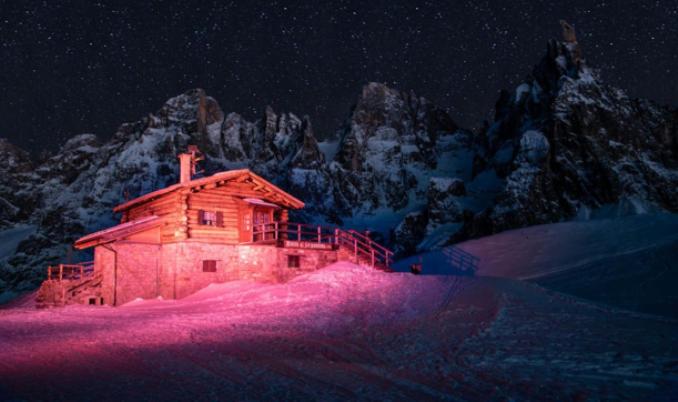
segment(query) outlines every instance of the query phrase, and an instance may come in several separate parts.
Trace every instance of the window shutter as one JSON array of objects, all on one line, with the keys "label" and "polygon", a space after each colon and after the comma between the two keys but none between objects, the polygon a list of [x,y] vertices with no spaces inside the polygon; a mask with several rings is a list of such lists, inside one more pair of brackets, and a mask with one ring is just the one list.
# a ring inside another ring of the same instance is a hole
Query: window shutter
[{"label": "window shutter", "polygon": [[203,260],[203,272],[216,272],[217,270],[217,261],[215,260]]},{"label": "window shutter", "polygon": [[203,210],[199,210],[199,216],[198,218],[200,226],[205,224],[204,216],[204,212]]},{"label": "window shutter", "polygon": [[288,255],[288,267],[291,268],[299,268],[300,266],[300,256],[298,255]]},{"label": "window shutter", "polygon": [[216,214],[216,226],[219,227],[224,227],[223,212],[219,211],[217,211]]}]

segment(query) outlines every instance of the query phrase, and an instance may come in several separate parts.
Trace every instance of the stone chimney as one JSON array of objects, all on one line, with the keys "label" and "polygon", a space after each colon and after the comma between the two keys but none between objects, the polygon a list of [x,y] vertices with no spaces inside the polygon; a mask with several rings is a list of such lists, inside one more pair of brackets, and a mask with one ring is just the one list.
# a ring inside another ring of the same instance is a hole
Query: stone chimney
[{"label": "stone chimney", "polygon": [[196,145],[188,145],[188,152],[182,153],[178,156],[180,163],[180,183],[186,183],[192,180],[192,176],[197,173],[196,167],[198,162],[204,159],[204,158],[198,149]]},{"label": "stone chimney", "polygon": [[192,157],[190,153],[183,153],[179,155],[180,167],[180,183],[185,183],[191,180],[191,162]]}]

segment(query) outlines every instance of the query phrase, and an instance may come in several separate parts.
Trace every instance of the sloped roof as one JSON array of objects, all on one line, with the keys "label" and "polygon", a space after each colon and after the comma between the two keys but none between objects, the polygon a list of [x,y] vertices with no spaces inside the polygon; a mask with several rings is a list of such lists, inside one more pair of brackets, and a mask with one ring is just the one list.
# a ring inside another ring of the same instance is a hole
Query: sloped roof
[{"label": "sloped roof", "polygon": [[116,206],[113,210],[115,212],[121,212],[135,206],[181,189],[190,189],[194,191],[199,191],[207,186],[217,183],[239,179],[250,179],[257,186],[268,191],[277,194],[290,208],[303,208],[304,203],[300,200],[259,176],[248,169],[240,169],[220,172],[208,177],[192,180],[185,183],[178,183],[167,187],[144,195]]},{"label": "sloped roof", "polygon": [[75,241],[74,246],[78,249],[83,249],[109,242],[152,228],[160,225],[161,222],[159,216],[152,215],[111,227],[85,236]]}]

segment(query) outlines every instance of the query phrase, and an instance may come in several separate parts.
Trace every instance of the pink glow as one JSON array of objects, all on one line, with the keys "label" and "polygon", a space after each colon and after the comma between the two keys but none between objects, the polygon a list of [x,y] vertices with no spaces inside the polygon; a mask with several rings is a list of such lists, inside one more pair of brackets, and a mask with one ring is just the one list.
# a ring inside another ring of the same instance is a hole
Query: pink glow
[{"label": "pink glow", "polygon": [[[0,310],[0,392],[22,399],[108,399],[184,399],[226,395],[234,399],[275,399],[283,395],[292,399],[379,399],[385,394],[398,399],[440,399],[451,394],[466,400],[496,396],[497,388],[524,399],[549,398],[544,389],[570,394],[586,390],[592,381],[577,381],[583,358],[613,395],[621,375],[602,375],[595,364],[605,365],[614,353],[644,354],[653,358],[632,361],[634,366],[648,375],[661,375],[661,365],[646,339],[649,333],[675,330],[675,324],[661,320],[633,317],[635,332],[629,332],[627,313],[606,311],[526,284],[498,278],[423,276],[394,273],[388,274],[342,262],[325,269],[299,277],[283,285],[240,281],[210,286],[182,300],[136,300],[118,308],[73,306],[49,310],[36,310],[29,305]],[[607,341],[609,332],[620,333],[627,331],[613,343]],[[538,362],[555,361],[547,366]]]}]

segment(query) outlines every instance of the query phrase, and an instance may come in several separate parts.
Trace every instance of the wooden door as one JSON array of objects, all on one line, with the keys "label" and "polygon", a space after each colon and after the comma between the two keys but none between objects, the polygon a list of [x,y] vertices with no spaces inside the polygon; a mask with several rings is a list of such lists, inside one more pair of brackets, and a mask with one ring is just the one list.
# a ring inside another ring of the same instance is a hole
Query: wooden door
[{"label": "wooden door", "polygon": [[253,210],[253,223],[256,230],[260,232],[265,232],[261,235],[255,235],[254,241],[263,240],[267,240],[274,239],[274,233],[271,231],[275,228],[271,225],[273,216],[273,211],[271,208],[263,207],[255,207]]},{"label": "wooden door", "polygon": [[254,239],[252,238],[253,232],[253,209],[251,205],[243,203],[243,204],[239,206],[239,236],[240,242],[250,242]]}]

